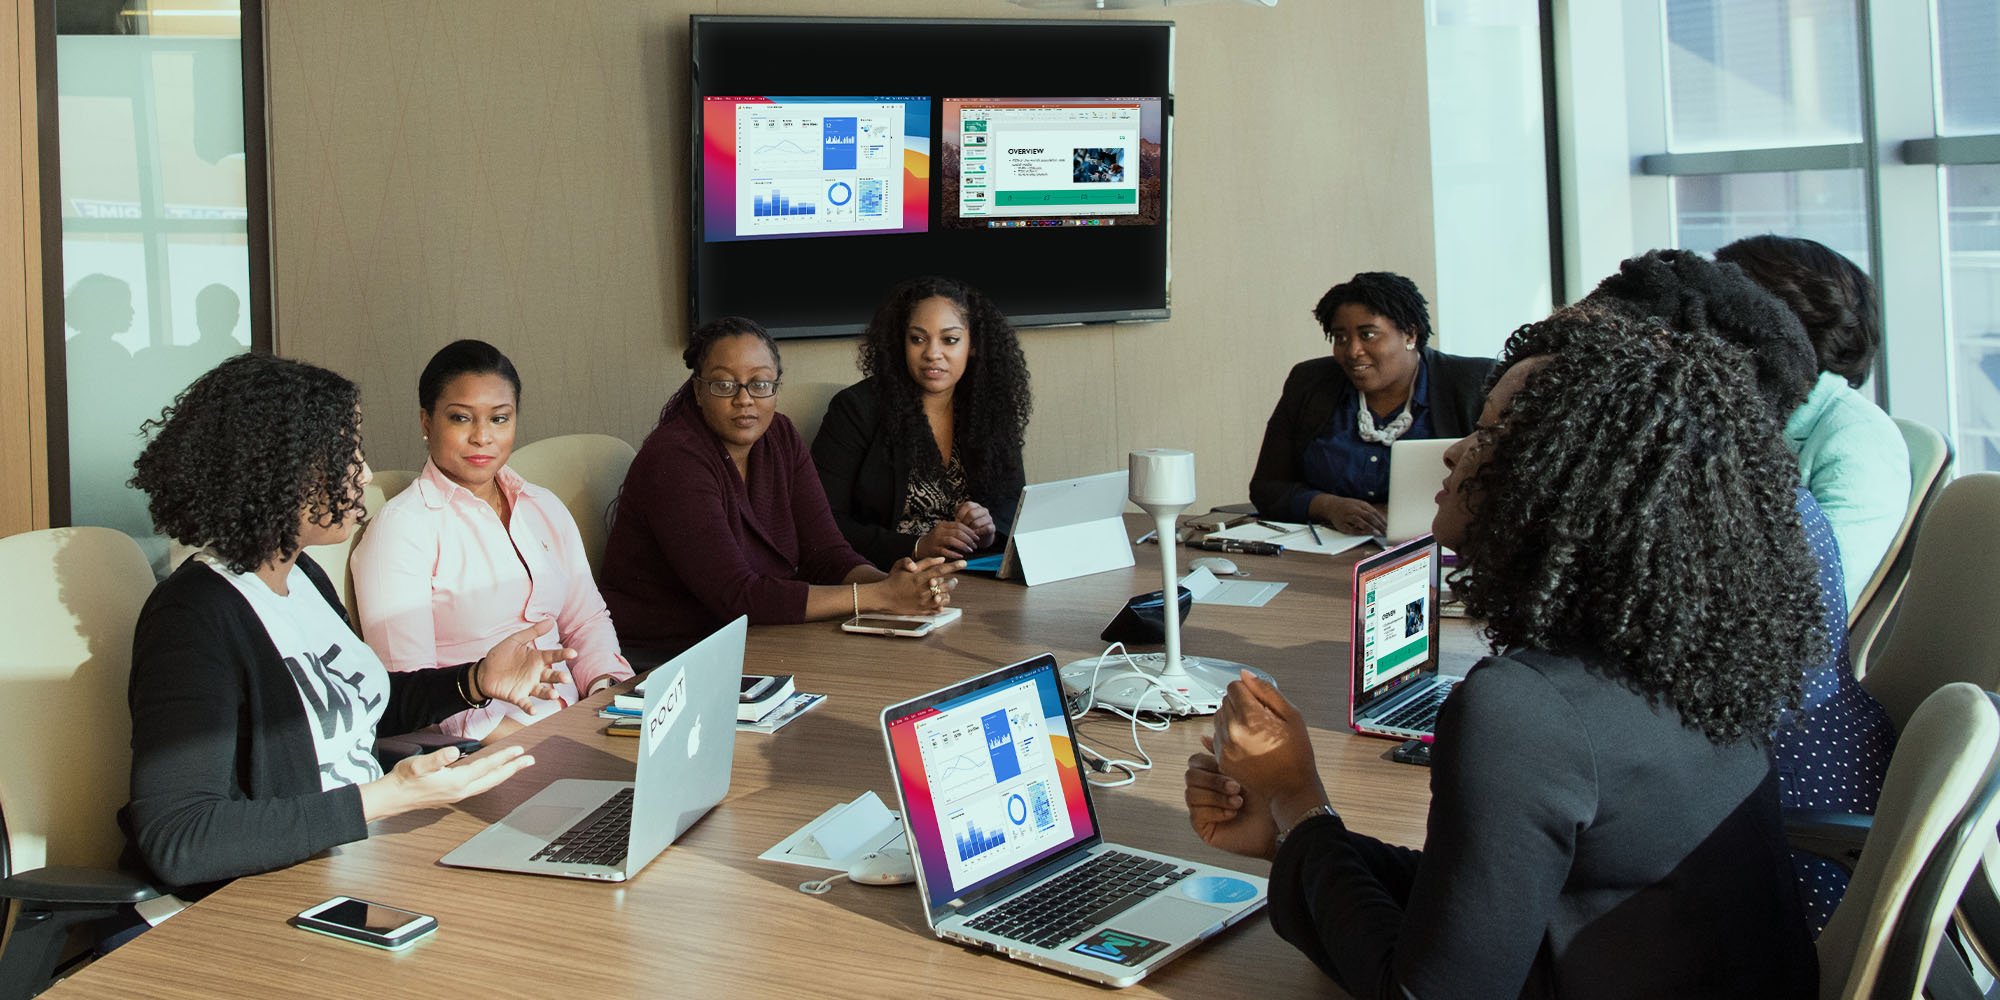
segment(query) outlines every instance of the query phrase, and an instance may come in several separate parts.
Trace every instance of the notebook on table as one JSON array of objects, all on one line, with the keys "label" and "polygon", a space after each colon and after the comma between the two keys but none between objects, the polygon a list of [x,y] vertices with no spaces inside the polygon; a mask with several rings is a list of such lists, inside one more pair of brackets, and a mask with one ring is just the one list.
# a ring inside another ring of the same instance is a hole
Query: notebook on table
[{"label": "notebook on table", "polygon": [[632,782],[566,778],[556,780],[500,820],[441,858],[444,865],[622,882],[634,876],[726,796],[731,772],[747,617],[740,617],[653,671],[647,681],[636,773]]},{"label": "notebook on table", "polygon": [[1439,549],[1427,533],[1358,562],[1354,567],[1350,641],[1350,726],[1359,733],[1400,739],[1421,738],[1432,734],[1438,709],[1461,677],[1442,674],[1439,669]]},{"label": "notebook on table", "polygon": [[1105,842],[1079,765],[1054,658],[1044,654],[883,710],[882,723],[927,920],[936,936],[1111,986],[1128,985],[1265,905],[1269,885],[1263,878]]}]

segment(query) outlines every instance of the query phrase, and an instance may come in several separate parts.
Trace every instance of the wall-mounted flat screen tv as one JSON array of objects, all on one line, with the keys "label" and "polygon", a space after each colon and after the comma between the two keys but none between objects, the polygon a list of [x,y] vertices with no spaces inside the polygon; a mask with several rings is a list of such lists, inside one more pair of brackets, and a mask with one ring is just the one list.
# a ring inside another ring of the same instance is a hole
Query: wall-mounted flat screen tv
[{"label": "wall-mounted flat screen tv", "polygon": [[844,335],[859,332],[891,285],[918,274],[950,274],[983,289],[1019,326],[1164,319],[1169,311],[1168,198],[1173,26],[1167,22],[934,20],[696,16],[691,18],[692,165],[691,312],[696,325],[724,315],[749,315],[781,337]]}]

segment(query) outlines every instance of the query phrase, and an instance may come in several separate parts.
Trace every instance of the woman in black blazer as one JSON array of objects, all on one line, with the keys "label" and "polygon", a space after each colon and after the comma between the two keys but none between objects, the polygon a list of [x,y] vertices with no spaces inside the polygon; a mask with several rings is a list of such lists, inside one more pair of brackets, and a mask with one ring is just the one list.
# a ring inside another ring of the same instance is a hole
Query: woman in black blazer
[{"label": "woman in black blazer", "polygon": [[332,371],[255,353],[234,356],[195,381],[160,418],[145,425],[153,437],[137,460],[132,485],[146,494],[156,528],[184,543],[203,547],[151,593],[136,624],[128,699],[132,718],[130,800],[120,814],[134,865],[189,899],[227,879],[279,869],[368,834],[368,822],[413,810],[446,805],[495,786],[534,762],[517,747],[477,755],[458,767],[456,748],[404,759],[385,771],[370,753],[376,732],[405,733],[497,699],[517,704],[553,697],[554,663],[575,655],[572,650],[535,648],[549,621],[515,632],[474,663],[391,674],[351,629],[331,581],[302,549],[342,541],[357,528],[370,473],[361,455],[358,387]]},{"label": "woman in black blazer", "polygon": [[901,283],[878,309],[865,332],[858,363],[866,378],[833,397],[811,450],[836,522],[849,543],[876,566],[885,568],[906,557],[956,559],[1004,544],[1024,481],[1021,450],[1031,407],[1028,370],[1014,330],[1003,314],[978,291],[952,278],[924,277]]},{"label": "woman in black blazer", "polygon": [[1317,521],[1351,534],[1379,534],[1384,530],[1391,443],[1399,439],[1459,438],[1472,431],[1494,363],[1489,359],[1446,355],[1428,347],[1431,329],[1425,297],[1411,280],[1388,272],[1365,272],[1327,291],[1313,311],[1332,346],[1332,356],[1302,362],[1291,371],[1267,426],[1249,489],[1253,505],[1266,517],[1298,522]]}]

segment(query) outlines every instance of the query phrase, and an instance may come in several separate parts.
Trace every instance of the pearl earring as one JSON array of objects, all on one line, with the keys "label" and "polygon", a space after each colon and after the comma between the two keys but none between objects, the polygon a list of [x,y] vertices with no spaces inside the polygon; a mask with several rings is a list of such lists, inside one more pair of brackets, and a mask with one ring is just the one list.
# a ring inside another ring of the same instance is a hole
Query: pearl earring
[{"label": "pearl earring", "polygon": [[1404,349],[1407,351],[1412,351],[1415,349],[1415,345],[1412,343],[1406,343]]}]

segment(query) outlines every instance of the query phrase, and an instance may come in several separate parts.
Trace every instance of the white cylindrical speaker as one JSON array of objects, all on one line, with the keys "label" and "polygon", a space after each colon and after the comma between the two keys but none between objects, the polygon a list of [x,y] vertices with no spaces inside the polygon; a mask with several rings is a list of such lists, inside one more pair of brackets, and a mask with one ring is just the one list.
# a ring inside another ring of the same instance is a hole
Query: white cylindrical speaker
[{"label": "white cylindrical speaker", "polygon": [[1195,498],[1194,456],[1190,451],[1179,449],[1156,448],[1135,450],[1129,454],[1129,499],[1143,507],[1151,505],[1178,505],[1184,507],[1193,503]]}]

